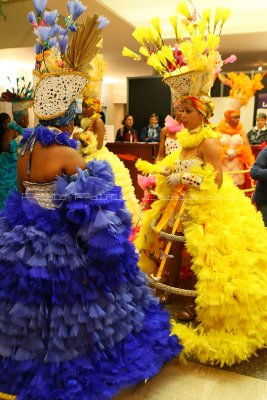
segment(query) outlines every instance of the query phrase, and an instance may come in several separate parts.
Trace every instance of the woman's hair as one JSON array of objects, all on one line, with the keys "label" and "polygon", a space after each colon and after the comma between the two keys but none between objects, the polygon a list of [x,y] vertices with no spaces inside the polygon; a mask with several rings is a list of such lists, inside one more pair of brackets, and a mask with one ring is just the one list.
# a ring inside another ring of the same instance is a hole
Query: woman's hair
[{"label": "woman's hair", "polygon": [[123,119],[121,123],[123,124],[121,125],[125,125],[125,123],[128,117],[132,117],[132,118],[134,117],[130,114],[127,114]]},{"label": "woman's hair", "polygon": [[9,115],[6,113],[0,113],[0,134],[3,134],[5,131],[5,127],[4,129],[3,124],[7,119],[11,119]]}]

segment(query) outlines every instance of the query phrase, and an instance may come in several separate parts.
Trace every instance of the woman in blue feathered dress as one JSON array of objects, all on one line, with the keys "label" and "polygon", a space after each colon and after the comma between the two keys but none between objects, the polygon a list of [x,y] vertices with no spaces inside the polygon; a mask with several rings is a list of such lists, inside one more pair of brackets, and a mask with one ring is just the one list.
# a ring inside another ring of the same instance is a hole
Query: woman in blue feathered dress
[{"label": "woman in blue feathered dress", "polygon": [[[41,30],[35,29],[41,45],[36,47],[39,56],[35,72],[34,111],[39,123],[22,149],[18,161],[18,182],[20,191],[10,195],[0,218],[0,392],[16,396],[18,400],[99,400],[112,399],[120,389],[145,380],[156,374],[164,363],[180,353],[181,349],[177,336],[170,336],[170,323],[167,311],[163,311],[147,286],[144,274],[137,267],[137,252],[128,239],[131,229],[131,221],[122,199],[121,188],[114,185],[112,170],[105,161],[92,161],[87,165],[76,149],[76,141],[69,139],[75,115],[75,98],[81,91],[89,79],[82,61],[75,61],[73,72],[70,65],[58,73],[58,66],[64,66],[64,62],[58,63],[59,54],[49,50],[44,58],[49,41],[44,42],[41,16],[45,2],[34,2]],[[78,45],[81,54],[94,42],[101,39],[100,17],[93,15],[77,28],[78,39],[69,45],[68,50],[72,54]],[[69,11],[73,14],[68,23],[73,24],[82,8],[81,2],[69,1]],[[46,17],[54,31],[57,11],[47,12]],[[91,59],[95,54],[94,47],[91,52]],[[91,62],[88,51],[86,61]],[[50,29],[47,21],[46,28]]]},{"label": "woman in blue feathered dress", "polygon": [[65,399],[110,399],[122,388],[144,380],[156,374],[164,362],[179,354],[181,349],[176,336],[170,336],[169,314],[162,310],[146,284],[145,276],[137,267],[137,256],[134,246],[127,240],[131,230],[131,221],[121,196],[121,188],[114,185],[112,171],[107,162],[93,161],[86,165],[83,159],[73,148],[77,143],[70,140],[67,132],[61,132],[62,127],[57,128],[38,125],[22,151],[18,166],[19,187],[24,193],[13,193],[9,198],[0,218],[0,391],[16,395],[19,400]]}]

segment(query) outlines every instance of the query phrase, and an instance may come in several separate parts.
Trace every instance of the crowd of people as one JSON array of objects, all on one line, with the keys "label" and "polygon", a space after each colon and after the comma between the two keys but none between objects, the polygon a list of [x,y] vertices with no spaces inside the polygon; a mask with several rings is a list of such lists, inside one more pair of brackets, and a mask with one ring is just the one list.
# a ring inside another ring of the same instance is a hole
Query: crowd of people
[{"label": "crowd of people", "polygon": [[[256,127],[246,133],[240,121],[240,109],[233,94],[230,106],[224,111],[224,118],[218,126],[209,122],[215,111],[209,91],[222,64],[218,46],[225,15],[221,9],[217,13],[217,21],[213,30],[217,45],[205,41],[204,30],[210,31],[209,21],[203,20],[191,30],[192,18],[187,12],[187,33],[181,45],[188,57],[175,50],[173,58],[159,46],[159,61],[153,65],[173,94],[173,116],[166,115],[164,127],[160,127],[158,115],[154,113],[148,116],[147,124],[139,134],[134,128],[134,116],[127,114],[116,134],[116,142],[159,142],[159,150],[154,165],[140,159],[135,167],[148,177],[143,189],[153,188],[152,202],[141,208],[128,170],[120,159],[107,148],[105,142],[105,120],[101,105],[101,89],[105,64],[102,53],[102,32],[109,21],[94,14],[77,27],[76,20],[86,9],[79,0],[70,0],[67,7],[71,15],[65,21],[66,26],[56,29],[58,12],[45,10],[46,2],[34,2],[35,10],[30,12],[28,18],[38,39],[34,69],[35,89],[24,81],[22,87],[2,93],[2,100],[12,104],[13,121],[7,113],[0,114],[0,353],[0,398],[42,400],[57,399],[110,400],[122,389],[144,381],[156,375],[165,363],[183,353],[203,363],[224,366],[242,362],[267,345],[267,231],[267,147],[263,148],[267,139],[266,114],[260,112],[256,117]],[[172,320],[163,303],[178,297],[183,299]],[[257,182],[253,201],[243,193],[249,175]],[[32,105],[38,124],[29,130],[29,109]],[[61,35],[73,31],[72,40],[64,48]],[[82,116],[76,117],[76,97],[82,98]],[[263,149],[255,160],[250,145],[261,145]],[[44,26],[56,35],[48,39],[43,34]],[[206,45],[194,47],[196,37]],[[250,93],[259,89],[261,77]],[[151,37],[144,32],[148,48]],[[142,48],[142,55],[151,56]]]}]

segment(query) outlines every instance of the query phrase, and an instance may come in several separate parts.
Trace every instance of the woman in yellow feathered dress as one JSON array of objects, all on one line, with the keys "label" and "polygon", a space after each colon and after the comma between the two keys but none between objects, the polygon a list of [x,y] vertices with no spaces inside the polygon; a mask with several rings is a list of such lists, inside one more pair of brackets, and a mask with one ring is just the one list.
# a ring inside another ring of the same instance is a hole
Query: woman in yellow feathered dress
[{"label": "woman in yellow feathered dress", "polygon": [[230,365],[247,359],[259,349],[264,347],[267,343],[267,234],[261,217],[249,200],[233,183],[229,176],[223,176],[220,158],[219,133],[205,122],[211,111],[211,102],[202,100],[196,97],[184,96],[181,104],[183,115],[182,120],[186,129],[177,134],[182,148],[181,154],[177,151],[155,166],[149,166],[144,162],[138,162],[138,168],[146,172],[159,173],[157,190],[159,198],[143,216],[142,227],[135,244],[141,253],[139,267],[150,274],[157,272],[153,260],[158,253],[156,236],[151,230],[151,220],[157,220],[156,230],[165,230],[176,222],[176,234],[184,234],[186,247],[192,258],[191,268],[196,278],[195,290],[197,295],[195,302],[196,319],[197,325],[184,325],[173,321],[173,332],[179,336],[187,354],[197,358],[202,362],[226,364]]},{"label": "woman in yellow feathered dress", "polygon": [[122,187],[123,197],[125,200],[127,209],[131,213],[133,220],[133,225],[136,225],[139,217],[140,207],[136,197],[128,169],[124,165],[122,161],[114,153],[110,152],[104,144],[104,137],[105,129],[103,121],[100,117],[101,105],[99,101],[100,100],[84,98],[83,101],[83,113],[84,117],[81,121],[81,126],[84,131],[78,135],[81,143],[80,151],[86,162],[88,162],[93,159],[101,160],[105,160],[109,162],[113,171],[115,180],[115,184]]},{"label": "woman in yellow feathered dress", "polygon": [[98,54],[91,63],[91,69],[89,73],[91,79],[84,90],[83,94],[84,94],[82,106],[83,114],[84,117],[81,121],[81,126],[83,133],[77,133],[81,144],[80,151],[86,162],[88,162],[93,159],[104,160],[109,162],[113,171],[115,180],[115,184],[122,187],[123,197],[125,200],[127,209],[132,215],[133,226],[135,226],[139,218],[140,209],[139,203],[136,197],[129,171],[118,157],[118,156],[108,150],[104,143],[105,127],[103,121],[100,117],[100,113],[102,109],[100,101],[103,75],[106,67],[102,54]]}]

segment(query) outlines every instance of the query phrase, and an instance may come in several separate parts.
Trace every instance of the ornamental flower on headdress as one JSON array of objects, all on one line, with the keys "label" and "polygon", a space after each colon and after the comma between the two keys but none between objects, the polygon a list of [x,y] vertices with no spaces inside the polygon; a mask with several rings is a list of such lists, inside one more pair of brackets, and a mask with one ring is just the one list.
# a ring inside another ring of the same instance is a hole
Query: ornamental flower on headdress
[{"label": "ornamental flower on headdress", "polygon": [[126,47],[124,47],[122,54],[132,58],[137,61],[144,60],[156,70],[164,78],[194,70],[198,70],[211,69],[218,72],[223,64],[218,50],[221,32],[224,24],[230,14],[230,10],[218,7],[216,8],[213,16],[211,16],[211,10],[204,10],[202,16],[198,21],[196,9],[190,12],[185,2],[178,3],[176,15],[170,16],[170,22],[173,28],[175,36],[175,42],[172,46],[165,44],[162,38],[162,33],[160,21],[158,17],[151,19],[151,26],[141,27],[137,27],[133,33],[133,37],[140,43],[139,54],[133,52]]},{"label": "ornamental flower on headdress", "polygon": [[[47,0],[34,0],[35,14],[32,10],[28,15],[28,20],[32,25],[34,29],[34,33],[37,37],[35,46],[36,60],[35,69],[41,73],[45,73],[61,71],[65,68],[75,68],[80,71],[88,68],[88,57],[92,58],[97,52],[97,44],[101,39],[101,32],[109,22],[105,17],[96,15],[91,18],[87,17],[87,20],[83,26],[87,26],[87,30],[83,29],[83,34],[86,36],[90,35],[90,43],[84,38],[87,44],[83,49],[83,53],[79,59],[80,63],[76,62],[73,66],[70,62],[68,49],[69,45],[69,32],[76,33],[80,36],[77,31],[78,27],[77,20],[82,13],[88,8],[79,0],[68,0],[67,5],[69,14],[65,19],[65,23],[63,27],[58,24],[59,14],[57,10],[47,11],[45,8],[47,4]],[[82,67],[81,62],[82,60],[85,68]],[[74,41],[77,44],[73,37],[72,42]],[[77,49],[77,54],[80,49]],[[78,54],[75,55],[78,59]],[[87,22],[89,18],[90,23]],[[81,39],[79,36],[79,42]]]}]

